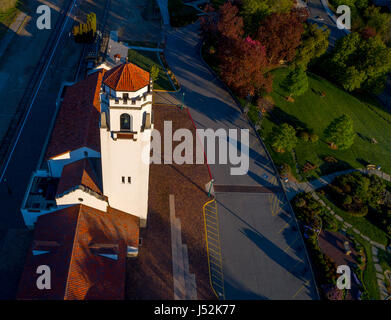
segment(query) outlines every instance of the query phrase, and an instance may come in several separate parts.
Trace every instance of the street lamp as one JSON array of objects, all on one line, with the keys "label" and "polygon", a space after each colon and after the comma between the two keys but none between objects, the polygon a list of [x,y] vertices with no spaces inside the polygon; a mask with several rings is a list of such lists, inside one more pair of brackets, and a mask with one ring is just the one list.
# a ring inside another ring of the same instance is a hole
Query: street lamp
[{"label": "street lamp", "polygon": [[214,181],[214,179],[211,179],[210,185],[208,193],[208,197],[210,197],[211,191]]},{"label": "street lamp", "polygon": [[182,99],[181,110],[183,110],[184,104],[184,102],[185,92],[182,92]]},{"label": "street lamp", "polygon": [[3,181],[5,184],[7,189],[8,195],[12,196],[10,195],[12,195],[12,191],[8,183],[6,178],[4,178]]}]

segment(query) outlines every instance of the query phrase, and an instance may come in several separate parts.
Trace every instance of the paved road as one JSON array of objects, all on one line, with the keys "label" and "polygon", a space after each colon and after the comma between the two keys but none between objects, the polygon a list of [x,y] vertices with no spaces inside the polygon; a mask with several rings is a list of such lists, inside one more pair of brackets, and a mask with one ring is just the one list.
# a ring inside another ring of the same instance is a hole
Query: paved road
[{"label": "paved road", "polygon": [[[310,13],[308,21],[316,23],[320,26],[324,25],[330,29],[330,34],[329,39],[330,47],[334,46],[336,40],[346,35],[345,31],[338,29],[335,22],[329,15],[326,11],[323,4],[321,0],[308,0],[308,8]],[[321,17],[322,20],[314,18],[316,17]]]},{"label": "paved road", "polygon": [[185,93],[185,104],[190,108],[190,112],[198,128],[211,128],[215,130],[222,128],[226,130],[245,128],[250,130],[249,152],[250,168],[246,175],[234,176],[230,174],[230,165],[211,165],[211,169],[216,185],[245,186],[264,186],[278,191],[272,193],[224,192],[216,193],[220,230],[225,290],[225,299],[316,299],[317,295],[313,278],[301,238],[292,215],[287,206],[282,191],[276,182],[275,174],[266,153],[249,124],[228,92],[203,63],[199,54],[200,39],[197,24],[178,30],[167,30],[166,59],[182,86],[181,92],[165,96],[165,100],[177,103],[181,100],[182,92]]}]

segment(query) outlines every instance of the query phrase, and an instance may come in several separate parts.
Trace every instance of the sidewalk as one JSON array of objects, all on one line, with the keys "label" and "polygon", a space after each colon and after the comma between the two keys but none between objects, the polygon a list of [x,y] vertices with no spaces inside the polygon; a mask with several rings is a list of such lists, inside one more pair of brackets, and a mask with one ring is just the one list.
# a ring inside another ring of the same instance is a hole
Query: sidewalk
[{"label": "sidewalk", "polygon": [[331,183],[335,177],[357,171],[361,172],[365,174],[375,174],[381,178],[391,182],[391,176],[379,170],[369,170],[361,168],[358,169],[352,169],[336,172],[329,175],[323,176],[316,180],[313,180],[309,182],[303,182],[299,183],[294,181],[290,181],[284,184],[289,200],[290,200],[297,194],[301,192],[311,192],[315,190],[323,187]]}]

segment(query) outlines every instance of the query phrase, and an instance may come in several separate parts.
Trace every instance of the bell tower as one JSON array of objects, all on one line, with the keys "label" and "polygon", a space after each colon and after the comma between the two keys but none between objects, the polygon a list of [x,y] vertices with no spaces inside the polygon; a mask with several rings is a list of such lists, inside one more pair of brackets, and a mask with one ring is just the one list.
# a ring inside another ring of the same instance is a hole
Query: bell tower
[{"label": "bell tower", "polygon": [[124,63],[104,73],[100,97],[101,101],[101,115],[100,128],[103,192],[108,198],[109,206],[127,212],[140,218],[141,227],[146,227],[148,203],[149,163],[142,159],[142,152],[145,148],[149,148],[153,126],[152,119],[152,81],[148,72],[130,63]]}]

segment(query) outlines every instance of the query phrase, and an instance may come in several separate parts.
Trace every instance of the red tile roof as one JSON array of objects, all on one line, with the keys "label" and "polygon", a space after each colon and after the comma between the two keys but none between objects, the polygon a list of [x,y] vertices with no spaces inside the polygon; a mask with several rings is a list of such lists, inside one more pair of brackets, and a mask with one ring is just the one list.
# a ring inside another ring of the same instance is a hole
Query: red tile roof
[{"label": "red tile roof", "polygon": [[120,65],[113,68],[105,73],[103,82],[112,89],[116,91],[126,91],[133,92],[138,90],[148,85],[150,80],[150,74],[146,71],[135,65],[131,63],[125,63]]},{"label": "red tile roof", "polygon": [[[37,221],[34,236],[35,240],[29,252],[21,279],[18,294],[18,299],[50,299],[64,300],[124,299],[126,258],[126,246],[138,247],[139,235],[139,218],[111,208],[107,213],[82,205],[76,205],[55,212],[40,216]],[[36,287],[36,282],[39,275],[36,272],[38,265],[48,265],[51,270],[51,290],[41,290]],[[117,254],[118,260],[98,255],[99,252]],[[31,251],[40,249],[51,252],[34,256]],[[48,249],[50,242],[60,244]],[[45,248],[38,247],[41,243],[45,244]]]},{"label": "red tile roof", "polygon": [[83,159],[73,162],[64,166],[57,189],[57,196],[72,188],[77,186],[82,185],[86,187],[99,194],[103,195],[101,183],[98,179],[97,175],[92,167],[88,158],[83,158]]},{"label": "red tile roof", "polygon": [[100,152],[99,118],[101,109],[99,96],[104,70],[100,70],[90,75],[85,79],[71,86],[66,88],[64,99],[60,108],[46,153],[46,158],[48,159],[64,153],[75,150],[81,147],[88,147],[96,151]]}]

